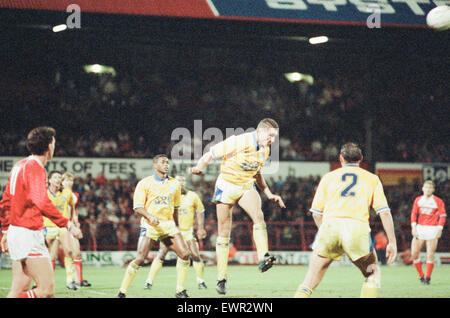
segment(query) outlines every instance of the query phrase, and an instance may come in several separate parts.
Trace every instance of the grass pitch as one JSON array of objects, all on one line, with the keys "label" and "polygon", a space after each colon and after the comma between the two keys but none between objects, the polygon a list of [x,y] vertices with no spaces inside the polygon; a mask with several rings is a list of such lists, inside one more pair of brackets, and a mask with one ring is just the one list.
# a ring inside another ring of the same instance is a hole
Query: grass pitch
[{"label": "grass pitch", "polygon": [[[228,270],[228,291],[226,295],[222,296],[215,291],[216,277],[216,266],[206,266],[204,276],[208,289],[203,291],[198,289],[193,268],[191,266],[186,286],[189,296],[195,298],[291,298],[299,284],[306,274],[307,266],[281,265],[276,265],[266,273],[260,273],[256,266],[245,266],[229,265]],[[411,266],[381,266],[381,288],[378,293],[378,298],[450,298],[450,266],[437,266],[434,270],[430,285],[426,286],[419,282],[415,269]],[[63,268],[57,267],[55,273],[56,290],[55,298],[114,298],[117,294],[126,268],[109,267],[101,268],[83,268],[83,275],[93,286],[85,287],[72,292],[65,287],[65,272]],[[363,279],[358,269],[352,266],[333,266],[328,269],[322,282],[313,294],[313,298],[358,298]],[[164,266],[156,278],[152,290],[144,290],[143,288],[150,267],[142,267],[136,276],[127,294],[127,298],[173,298],[175,293],[176,279],[176,270],[174,266]],[[0,273],[0,298],[5,297],[9,290],[11,282],[11,270],[2,269]]]}]

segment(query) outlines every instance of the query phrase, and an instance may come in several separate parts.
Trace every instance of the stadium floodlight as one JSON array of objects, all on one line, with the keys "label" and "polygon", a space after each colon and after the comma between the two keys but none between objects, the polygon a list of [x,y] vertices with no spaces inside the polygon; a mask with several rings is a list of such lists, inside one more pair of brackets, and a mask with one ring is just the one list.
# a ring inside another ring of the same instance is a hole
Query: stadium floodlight
[{"label": "stadium floodlight", "polygon": [[91,65],[86,65],[83,67],[85,71],[85,72],[90,73],[100,74],[104,74],[108,73],[114,76],[116,75],[116,72],[114,68],[113,67],[97,64],[93,64]]},{"label": "stadium floodlight", "polygon": [[313,37],[309,38],[309,43],[313,45],[318,44],[329,42],[327,41],[329,40],[327,36],[316,36],[318,37]]},{"label": "stadium floodlight", "polygon": [[52,28],[52,31],[56,33],[56,32],[60,32],[65,30],[67,29],[67,25],[65,24],[60,24],[62,25],[57,25]]},{"label": "stadium floodlight", "polygon": [[314,83],[314,79],[311,75],[307,74],[303,74],[298,72],[293,72],[289,73],[285,73],[284,75],[287,80],[292,83],[295,82],[302,81],[302,80],[306,82],[311,85]]}]

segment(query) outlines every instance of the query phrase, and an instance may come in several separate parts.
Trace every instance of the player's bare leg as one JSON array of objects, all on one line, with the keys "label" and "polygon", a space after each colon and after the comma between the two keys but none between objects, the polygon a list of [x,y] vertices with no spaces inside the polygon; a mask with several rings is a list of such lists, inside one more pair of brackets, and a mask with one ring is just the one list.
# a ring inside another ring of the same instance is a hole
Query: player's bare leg
[{"label": "player's bare leg", "polygon": [[216,291],[220,294],[226,294],[226,290],[227,270],[229,250],[229,246],[231,231],[231,221],[232,223],[231,210],[234,206],[230,204],[220,203],[216,203],[216,211],[218,223],[218,234],[216,242],[216,254],[218,277],[218,282],[216,286]]},{"label": "player's bare leg", "polygon": [[135,259],[129,263],[127,268],[118,293],[117,298],[125,298],[128,289],[135,277],[139,269],[142,265],[144,261],[152,247],[152,243],[153,241],[149,238],[145,236],[140,236],[138,241],[137,250],[137,255]]},{"label": "player's bare leg", "polygon": [[71,238],[73,258],[73,262],[76,276],[76,286],[79,287],[90,287],[91,285],[88,281],[84,280],[82,274],[82,259],[80,245],[79,240],[71,235],[70,236]]},{"label": "player's bare leg", "polygon": [[190,264],[190,251],[188,247],[181,234],[182,233],[176,233],[173,237],[169,237],[169,242],[166,244],[167,240],[164,240],[164,244],[165,244],[172,250],[176,253],[178,257],[176,266],[177,274],[176,298],[187,298],[189,297],[184,287],[185,283],[186,282]]},{"label": "player's bare leg", "polygon": [[360,270],[365,278],[365,282],[363,284],[360,297],[363,298],[376,298],[378,288],[380,287],[380,272],[375,251],[373,251],[367,255],[353,262]]},{"label": "player's bare leg", "polygon": [[169,249],[165,246],[165,245],[161,240],[160,245],[160,247],[159,251],[157,255],[153,260],[149,271],[148,277],[145,284],[144,289],[150,290],[152,288],[153,282],[160,269],[162,268],[165,258]]},{"label": "player's bare leg", "polygon": [[46,237],[46,244],[48,248],[51,259],[51,262],[53,270],[55,270],[56,265],[56,261],[58,257],[59,244],[59,240],[55,239],[47,239]]},{"label": "player's bare leg", "polygon": [[14,260],[12,262],[12,277],[13,277],[12,281],[11,288],[6,298],[16,298],[29,290],[31,282],[31,277],[25,274],[23,266],[25,266],[24,261]]},{"label": "player's bare leg", "polygon": [[422,268],[422,263],[420,259],[420,252],[422,249],[423,245],[425,241],[423,240],[418,239],[417,237],[413,237],[413,239],[411,245],[411,256],[415,267],[420,279],[422,283],[426,283],[425,282],[424,274]]},{"label": "player's bare leg", "polygon": [[425,284],[429,285],[430,283],[431,276],[434,266],[434,260],[436,248],[437,248],[438,240],[437,238],[429,240],[426,240],[426,267],[425,280]]},{"label": "player's bare leg", "polygon": [[189,249],[191,252],[191,257],[193,261],[193,266],[196,273],[199,289],[207,289],[207,287],[203,279],[204,265],[203,261],[200,256],[198,243],[196,239],[193,239],[187,242]]},{"label": "player's bare leg", "polygon": [[64,252],[64,262],[66,273],[66,288],[73,290],[77,290],[77,286],[75,284],[74,273],[75,275],[75,269],[73,263],[73,254],[72,241],[70,232],[66,231],[59,235],[59,240]]},{"label": "player's bare leg", "polygon": [[298,287],[296,292],[294,296],[296,298],[309,298],[314,289],[317,287],[323,278],[324,275],[329,266],[334,260],[330,258],[323,257],[314,252],[313,252],[310,258],[310,262],[307,273],[302,283]]},{"label": "player's bare leg", "polygon": [[[21,261],[13,261],[12,267],[13,271],[13,280],[11,292],[9,293],[7,297],[36,298],[45,298],[52,297],[55,291],[53,270],[48,258],[28,258]],[[32,278],[36,283],[36,288],[28,291]]]},{"label": "player's bare leg", "polygon": [[262,209],[261,198],[259,194],[256,190],[249,190],[243,194],[243,196],[239,199],[238,203],[246,212],[252,220],[253,224],[253,238],[255,243],[259,261],[259,268],[261,272],[265,272],[266,270],[270,269],[275,261],[275,257],[270,255],[268,252],[268,238],[266,226],[264,219],[264,215]]}]

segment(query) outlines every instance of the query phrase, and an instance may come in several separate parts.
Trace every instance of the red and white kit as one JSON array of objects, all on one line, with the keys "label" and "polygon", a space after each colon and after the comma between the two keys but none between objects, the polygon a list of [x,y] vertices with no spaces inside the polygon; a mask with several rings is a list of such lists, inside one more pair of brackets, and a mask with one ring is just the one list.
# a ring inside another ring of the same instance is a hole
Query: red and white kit
[{"label": "red and white kit", "polygon": [[415,199],[411,213],[411,225],[417,224],[418,238],[422,240],[430,240],[436,238],[437,232],[438,230],[443,228],[446,220],[446,214],[445,205],[442,199],[433,195],[427,198],[424,194]]},{"label": "red and white kit", "polygon": [[62,215],[53,204],[48,197],[46,183],[46,172],[44,167],[40,161],[34,156],[29,156],[14,165],[7,183],[0,206],[0,220],[2,224],[2,231],[7,231],[7,241],[11,259],[18,260],[30,257],[49,257],[48,250],[45,245],[43,231],[44,226],[43,221],[43,216],[47,217],[60,227],[67,227],[69,220]]}]

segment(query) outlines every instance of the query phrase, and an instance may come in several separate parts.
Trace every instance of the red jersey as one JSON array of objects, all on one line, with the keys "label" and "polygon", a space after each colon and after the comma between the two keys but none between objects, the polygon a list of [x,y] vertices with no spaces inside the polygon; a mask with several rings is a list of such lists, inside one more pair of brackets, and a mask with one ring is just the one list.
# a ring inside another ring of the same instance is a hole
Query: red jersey
[{"label": "red jersey", "polygon": [[46,170],[40,161],[34,156],[29,156],[14,165],[7,183],[0,205],[0,220],[2,224],[2,229],[5,230],[11,225],[27,228],[31,230],[39,230],[44,229],[43,216],[47,217],[60,227],[64,227],[68,225],[69,220],[62,215],[53,204],[48,197],[46,183]]},{"label": "red jersey", "polygon": [[445,205],[442,199],[433,195],[428,198],[424,194],[415,199],[411,213],[411,225],[416,223],[421,225],[444,226],[446,218],[446,214]]},{"label": "red jersey", "polygon": [[79,193],[78,193],[74,191],[72,191],[72,195],[74,200],[74,208],[77,209],[79,204],[79,200],[80,196]]}]

